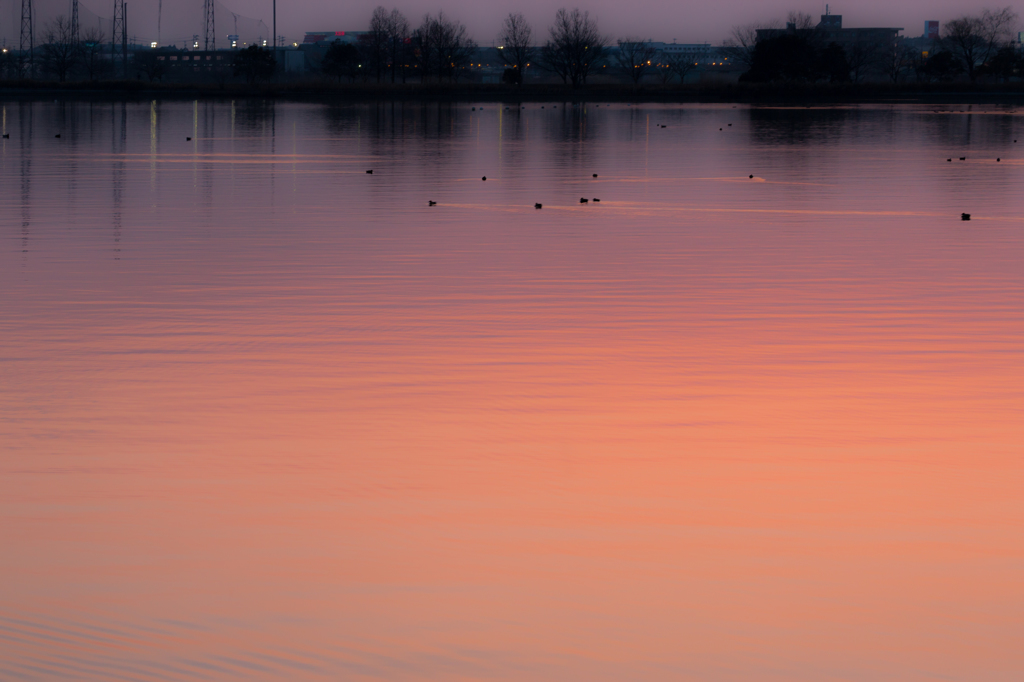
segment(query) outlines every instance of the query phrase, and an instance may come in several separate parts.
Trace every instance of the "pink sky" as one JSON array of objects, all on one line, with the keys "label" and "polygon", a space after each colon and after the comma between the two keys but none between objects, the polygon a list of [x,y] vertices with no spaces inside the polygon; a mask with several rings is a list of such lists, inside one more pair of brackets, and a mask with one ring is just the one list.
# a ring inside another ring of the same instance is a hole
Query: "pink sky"
[{"label": "pink sky", "polygon": [[[634,36],[667,41],[720,43],[733,25],[784,17],[789,10],[796,10],[818,15],[824,12],[825,3],[802,0],[733,0],[722,2],[667,2],[663,0],[588,0],[577,5],[598,17],[602,31],[612,39]],[[463,21],[479,44],[490,44],[508,11],[523,11],[540,36],[558,7],[578,4],[536,0],[502,3],[453,0],[401,0],[386,6],[399,8],[415,24],[424,13],[441,9]],[[831,3],[831,13],[842,14],[847,26],[885,25],[906,28],[905,36],[921,36],[925,19],[944,21],[964,12],[977,12],[987,5],[969,0],[858,0]],[[343,3],[332,0],[280,0],[278,11],[278,31],[293,40],[313,30],[362,30],[378,0],[353,0]],[[166,0],[163,4],[163,42],[181,41],[200,31],[202,0]],[[156,39],[157,0],[132,0],[129,4],[130,29],[142,42]],[[271,23],[271,0],[222,0],[232,11]],[[16,40],[18,2],[10,0],[0,4],[0,30],[9,41]],[[36,0],[41,22],[70,5],[70,0]],[[101,16],[109,16],[113,0],[81,0],[82,4]],[[218,17],[218,34],[228,34],[229,16]]]}]

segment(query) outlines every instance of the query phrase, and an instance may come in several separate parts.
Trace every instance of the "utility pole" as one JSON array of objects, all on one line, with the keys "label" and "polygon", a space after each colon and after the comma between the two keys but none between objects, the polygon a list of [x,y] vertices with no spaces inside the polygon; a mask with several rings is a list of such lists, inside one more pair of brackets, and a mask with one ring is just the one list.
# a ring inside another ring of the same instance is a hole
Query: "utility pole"
[{"label": "utility pole", "polygon": [[73,45],[78,45],[80,33],[79,10],[79,0],[72,0],[71,27],[71,40]]},{"label": "utility pole", "polygon": [[204,17],[205,49],[207,51],[216,50],[216,36],[214,8],[215,4],[215,0],[204,0]]},{"label": "utility pole", "polygon": [[28,78],[34,77],[34,60],[33,56],[34,48],[33,19],[33,9],[32,0],[22,0],[21,26],[20,37],[20,56],[23,75],[24,76],[24,68],[26,49],[28,54]]},{"label": "utility pole", "polygon": [[278,39],[277,41],[276,20],[276,0],[273,0],[273,13],[272,11],[273,19],[273,50],[274,50],[273,54],[276,62],[277,56],[277,47]]}]

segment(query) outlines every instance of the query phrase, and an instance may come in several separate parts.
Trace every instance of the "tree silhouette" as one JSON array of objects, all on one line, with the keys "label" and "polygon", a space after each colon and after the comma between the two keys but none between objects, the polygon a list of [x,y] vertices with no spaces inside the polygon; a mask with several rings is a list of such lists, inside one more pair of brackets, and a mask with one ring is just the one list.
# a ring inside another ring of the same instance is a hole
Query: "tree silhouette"
[{"label": "tree silhouette", "polygon": [[501,30],[498,35],[499,51],[503,60],[512,72],[510,80],[516,84],[521,84],[525,76],[525,70],[534,58],[535,49],[531,44],[532,30],[522,13],[510,13],[505,19]]},{"label": "tree silhouette", "polygon": [[360,55],[357,47],[353,44],[334,41],[328,49],[322,61],[321,67],[324,74],[339,80],[346,76],[354,80],[358,72]]},{"label": "tree silhouette", "polygon": [[73,33],[70,19],[63,15],[58,15],[46,27],[44,34],[44,41],[41,47],[41,58],[43,73],[56,77],[59,82],[65,82],[77,62],[78,52]]},{"label": "tree silhouette", "polygon": [[258,82],[268,80],[273,76],[277,63],[272,51],[256,45],[252,45],[245,49],[238,51],[233,61],[233,72],[236,77],[240,76],[244,77],[249,85],[254,85]]},{"label": "tree silhouette", "polygon": [[626,72],[635,87],[638,86],[643,77],[651,67],[651,63],[657,55],[657,51],[652,47],[650,42],[637,39],[618,40],[619,51],[616,55],[616,61]]},{"label": "tree silhouette", "polygon": [[983,71],[982,67],[996,54],[1000,47],[1009,41],[1012,28],[1018,17],[1010,7],[997,11],[986,10],[979,16],[965,15],[946,23],[943,29],[942,48],[952,54],[973,84]]},{"label": "tree silhouette", "polygon": [[571,84],[574,89],[584,85],[590,73],[606,54],[606,39],[599,33],[596,21],[591,19],[588,12],[582,12],[577,8],[569,11],[562,7],[556,14],[555,22],[550,29],[550,38],[543,47],[541,53],[541,63],[545,68],[559,76],[565,84]]}]

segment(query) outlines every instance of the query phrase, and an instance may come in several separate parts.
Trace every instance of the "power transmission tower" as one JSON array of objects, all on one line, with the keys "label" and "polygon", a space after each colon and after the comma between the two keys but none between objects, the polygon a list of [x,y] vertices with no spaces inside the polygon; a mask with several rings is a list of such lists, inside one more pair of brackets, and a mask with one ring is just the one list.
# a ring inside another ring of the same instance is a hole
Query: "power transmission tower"
[{"label": "power transmission tower", "polygon": [[215,19],[214,10],[215,0],[204,0],[204,21],[205,43],[205,51],[216,50],[216,40]]},{"label": "power transmission tower", "polygon": [[26,57],[27,51],[27,77],[31,79],[34,75],[34,60],[33,56],[34,48],[33,17],[33,7],[32,0],[22,0],[21,24],[20,39],[20,58],[22,62],[22,68],[24,73]]},{"label": "power transmission tower", "polygon": [[73,45],[77,45],[79,41],[80,31],[79,8],[79,0],[72,0],[71,29],[71,39]]},{"label": "power transmission tower", "polygon": [[112,40],[111,61],[116,64],[116,61],[120,58],[123,64],[123,70],[124,78],[127,78],[128,68],[128,55],[127,36],[126,13],[126,4],[125,0],[114,0],[114,10],[112,30]]}]

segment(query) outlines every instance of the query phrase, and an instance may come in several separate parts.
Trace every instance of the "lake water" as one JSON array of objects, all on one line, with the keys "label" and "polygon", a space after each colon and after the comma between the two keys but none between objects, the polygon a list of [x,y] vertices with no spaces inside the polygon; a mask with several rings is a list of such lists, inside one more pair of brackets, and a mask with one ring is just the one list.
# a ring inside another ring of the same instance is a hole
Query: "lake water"
[{"label": "lake water", "polygon": [[14,680],[338,679],[651,680],[1021,680],[1024,662],[1024,118],[1015,108],[977,105],[778,108],[741,106],[413,104],[347,106],[254,102],[1,102],[4,134],[0,150],[0,678]]}]

